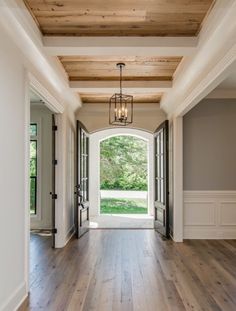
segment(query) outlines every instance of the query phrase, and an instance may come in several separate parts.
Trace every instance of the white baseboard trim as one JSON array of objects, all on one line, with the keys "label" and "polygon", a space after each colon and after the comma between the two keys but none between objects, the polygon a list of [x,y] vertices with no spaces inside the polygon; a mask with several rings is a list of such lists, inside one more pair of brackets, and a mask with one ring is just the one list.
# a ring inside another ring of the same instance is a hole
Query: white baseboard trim
[{"label": "white baseboard trim", "polygon": [[26,288],[26,284],[24,281],[23,283],[19,285],[16,289],[6,301],[1,305],[0,306],[0,310],[3,311],[16,311],[27,297],[28,295]]},{"label": "white baseboard trim", "polygon": [[228,230],[224,229],[223,230],[219,229],[212,230],[208,228],[207,229],[191,228],[184,228],[184,239],[236,239],[236,229],[232,230]]},{"label": "white baseboard trim", "polygon": [[184,239],[236,239],[236,191],[184,191]]}]

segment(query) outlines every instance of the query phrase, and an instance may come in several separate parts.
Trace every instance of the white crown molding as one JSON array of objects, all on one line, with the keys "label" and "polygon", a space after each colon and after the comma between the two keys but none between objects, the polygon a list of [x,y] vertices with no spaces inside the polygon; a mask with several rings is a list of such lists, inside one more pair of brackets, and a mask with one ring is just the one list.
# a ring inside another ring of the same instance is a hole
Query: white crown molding
[{"label": "white crown molding", "polygon": [[78,94],[76,94],[70,89],[68,79],[62,66],[58,60],[54,57],[48,56],[44,48],[42,40],[42,36],[33,19],[22,1],[18,0],[1,0],[0,18],[0,22],[14,42],[22,52],[25,58],[25,65],[28,71],[33,73],[48,89],[57,95],[58,100],[65,106],[69,105],[74,109],[81,107],[81,102]]},{"label": "white crown molding", "polygon": [[46,88],[30,73],[28,74],[30,87],[33,91],[35,93],[40,97],[48,108],[52,111],[56,113],[63,113],[64,109],[64,106],[60,104],[58,100],[50,94]]},{"label": "white crown molding", "polygon": [[[131,93],[143,93],[141,94],[149,93],[168,92],[172,87],[172,81],[124,81],[123,86],[124,92]],[[113,93],[118,90],[118,85],[117,81],[72,81],[69,84],[71,89],[78,92],[82,92],[97,93],[95,92],[104,93]]]},{"label": "white crown molding", "polygon": [[161,103],[161,107],[166,110],[170,117],[175,116],[182,116],[217,86],[224,79],[230,74],[231,66],[236,60],[236,2],[231,0],[225,1],[217,1],[211,12],[205,22],[202,30],[199,35],[198,47],[193,53],[191,57],[185,57],[181,63],[174,78],[172,91],[164,95]]}]

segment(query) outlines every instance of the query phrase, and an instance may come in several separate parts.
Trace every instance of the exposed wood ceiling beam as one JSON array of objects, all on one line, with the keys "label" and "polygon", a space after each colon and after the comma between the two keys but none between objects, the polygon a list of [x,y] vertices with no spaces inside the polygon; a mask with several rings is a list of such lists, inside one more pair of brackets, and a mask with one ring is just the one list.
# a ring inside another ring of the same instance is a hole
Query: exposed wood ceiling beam
[{"label": "exposed wood ceiling beam", "polygon": [[137,56],[182,56],[191,55],[196,48],[198,41],[197,37],[52,37],[44,36],[43,39],[44,47],[48,54],[55,56],[61,55],[66,56],[79,55],[102,56],[133,56],[134,54]]},{"label": "exposed wood ceiling beam", "polygon": [[[98,93],[80,93],[81,99],[83,102],[84,103],[97,103],[95,104],[102,103],[109,103],[109,101],[110,97],[114,94],[110,93],[105,93],[102,92]],[[161,99],[162,94],[160,93],[144,94],[146,93],[136,93],[138,94],[133,94],[133,102],[137,104],[140,103],[159,103]]]},{"label": "exposed wood ceiling beam", "polygon": [[[168,92],[172,87],[172,81],[125,81],[123,84],[123,88],[124,92],[131,93],[138,93],[141,91],[142,93],[161,92]],[[101,92],[99,93],[116,92],[119,88],[119,84],[115,81],[71,81],[69,84],[71,89],[76,92],[85,92],[90,93],[88,92],[94,93]]]}]

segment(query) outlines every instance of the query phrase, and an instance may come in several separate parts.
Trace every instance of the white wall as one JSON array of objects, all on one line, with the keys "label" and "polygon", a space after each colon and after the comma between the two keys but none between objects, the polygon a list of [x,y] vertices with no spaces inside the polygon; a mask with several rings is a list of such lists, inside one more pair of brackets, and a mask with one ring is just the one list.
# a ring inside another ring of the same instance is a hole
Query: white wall
[{"label": "white wall", "polygon": [[37,172],[38,176],[37,187],[37,202],[36,215],[31,215],[31,229],[48,229],[52,228],[52,203],[50,192],[52,189],[52,112],[43,104],[31,104],[30,113],[30,122],[38,125],[38,159]]},{"label": "white wall", "polygon": [[66,147],[66,193],[65,216],[65,232],[66,242],[74,232],[75,229],[74,224],[74,213],[75,205],[74,207],[75,201],[74,195],[75,189],[75,134],[75,119],[74,114],[71,113],[69,118],[68,116],[67,119],[66,143],[65,149]]},{"label": "white wall", "polygon": [[99,215],[100,209],[100,141],[115,135],[133,135],[143,139],[147,141],[148,147],[148,208],[149,214],[153,215],[154,189],[154,141],[153,134],[144,131],[126,128],[114,128],[96,132],[90,135],[90,142],[89,146],[90,150],[89,171],[89,189],[90,193],[89,197],[90,201],[90,212],[91,216],[95,216]]},{"label": "white wall", "polygon": [[0,133],[0,243],[1,247],[0,266],[0,310],[5,310],[12,311],[27,293],[27,284],[25,260],[26,259],[25,246],[25,229],[27,225],[27,221],[25,217],[25,170],[24,166],[25,162],[25,82],[26,73],[23,63],[23,57],[18,49],[12,43],[0,25],[0,40],[1,44],[0,53]]},{"label": "white wall", "polygon": [[[28,169],[29,159],[29,125],[30,119],[28,71],[32,73],[53,97],[56,93],[52,86],[48,85],[32,64],[27,61],[22,53],[10,38],[0,21],[0,40],[1,44],[0,51],[0,106],[1,110],[0,117],[0,243],[1,247],[0,266],[0,311],[14,311],[28,293],[28,259],[29,229],[29,196],[28,187],[29,173]],[[56,186],[58,194],[56,217],[58,222],[56,240],[56,247],[63,247],[70,236],[70,229],[73,225],[73,207],[71,190],[74,186],[73,177],[69,178],[72,185],[68,186],[67,176],[71,174],[72,166],[66,163],[74,161],[73,148],[73,137],[75,129],[74,112],[61,100],[57,92],[56,100],[64,107],[64,112],[56,116],[58,127],[57,137],[58,141],[57,148],[58,165],[57,170],[58,181]],[[70,144],[72,148],[67,149],[67,139],[71,135]]]},{"label": "white wall", "polygon": [[[152,104],[148,103],[142,104],[134,104],[134,121],[129,127],[134,129],[138,129],[146,131],[153,133],[164,120],[166,120],[166,116],[165,112],[161,109],[159,104],[157,103]],[[83,104],[82,108],[79,109],[76,115],[77,119],[81,121],[90,133],[110,128],[114,128],[115,127],[109,124],[109,103],[99,104],[94,104]]]}]

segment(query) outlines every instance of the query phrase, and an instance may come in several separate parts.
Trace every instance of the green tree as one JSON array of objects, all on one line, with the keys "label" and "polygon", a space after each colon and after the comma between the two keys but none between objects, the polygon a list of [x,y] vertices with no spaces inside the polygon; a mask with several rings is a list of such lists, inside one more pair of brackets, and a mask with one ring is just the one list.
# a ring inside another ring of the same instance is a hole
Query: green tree
[{"label": "green tree", "polygon": [[116,136],[103,140],[100,145],[101,165],[100,177],[101,181],[101,189],[109,189],[132,190],[147,190],[147,144],[144,140],[137,138],[133,136]]}]

